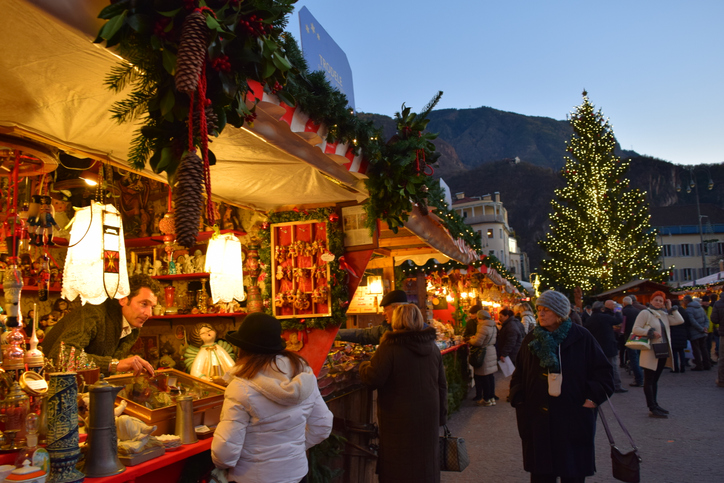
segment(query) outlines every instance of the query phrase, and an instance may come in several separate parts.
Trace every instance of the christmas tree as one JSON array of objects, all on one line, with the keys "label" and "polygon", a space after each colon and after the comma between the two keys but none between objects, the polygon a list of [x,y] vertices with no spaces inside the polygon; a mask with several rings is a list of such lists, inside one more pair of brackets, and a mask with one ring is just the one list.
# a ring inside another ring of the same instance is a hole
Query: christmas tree
[{"label": "christmas tree", "polygon": [[644,193],[629,187],[629,181],[624,176],[628,168],[628,162],[613,155],[616,142],[611,126],[599,110],[595,111],[584,90],[583,104],[577,107],[569,118],[574,133],[567,145],[567,154],[562,174],[567,184],[555,192],[556,197],[552,202],[553,212],[550,216],[550,231],[540,243],[549,257],[542,261],[540,273],[544,287],[557,287],[570,292],[576,287],[589,294],[614,288],[639,278],[662,280],[664,276],[659,259],[660,248],[656,242],[656,232],[651,228],[648,205],[644,200]]}]

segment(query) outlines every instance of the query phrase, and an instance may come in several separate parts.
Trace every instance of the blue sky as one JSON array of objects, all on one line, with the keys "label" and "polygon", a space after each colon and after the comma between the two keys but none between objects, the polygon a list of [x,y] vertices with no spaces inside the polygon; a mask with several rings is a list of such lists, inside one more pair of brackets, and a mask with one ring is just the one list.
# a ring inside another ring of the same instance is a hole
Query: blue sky
[{"label": "blue sky", "polygon": [[[609,118],[621,147],[679,164],[719,163],[724,161],[724,28],[724,0],[615,0],[593,2],[586,0],[450,0],[433,2],[428,0],[299,0],[295,7],[305,6],[346,53],[353,73],[357,111],[393,115],[404,102],[416,111],[423,107],[439,89],[445,92],[438,107],[463,109],[483,106],[533,116],[542,116],[562,120],[582,101],[581,92],[585,86],[591,102]],[[289,30],[299,38],[299,23],[296,14],[290,18]]]}]

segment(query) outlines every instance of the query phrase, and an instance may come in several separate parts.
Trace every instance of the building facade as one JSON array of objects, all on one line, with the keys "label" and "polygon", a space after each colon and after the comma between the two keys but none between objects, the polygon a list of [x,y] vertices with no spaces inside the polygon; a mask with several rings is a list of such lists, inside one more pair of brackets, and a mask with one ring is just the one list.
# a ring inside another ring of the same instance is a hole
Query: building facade
[{"label": "building facade", "polygon": [[661,248],[662,267],[671,269],[670,285],[674,286],[689,285],[698,279],[720,271],[720,262],[724,257],[724,210],[712,204],[700,204],[701,226],[700,228],[696,205],[650,208],[652,227],[658,231],[657,241]]},{"label": "building facade", "polygon": [[452,209],[463,218],[465,223],[470,226],[480,238],[483,251],[486,255],[492,255],[499,259],[516,278],[527,281],[530,274],[527,255],[521,251],[518,244],[513,231],[508,222],[508,213],[500,199],[499,192],[482,196],[468,197],[462,192],[457,192],[453,200]]}]

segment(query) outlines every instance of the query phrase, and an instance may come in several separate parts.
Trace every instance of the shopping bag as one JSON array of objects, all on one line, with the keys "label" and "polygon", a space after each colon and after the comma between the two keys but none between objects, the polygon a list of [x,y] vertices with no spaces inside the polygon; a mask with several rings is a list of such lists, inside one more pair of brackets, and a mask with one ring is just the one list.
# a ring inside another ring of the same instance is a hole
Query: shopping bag
[{"label": "shopping bag", "polygon": [[649,342],[649,337],[645,336],[639,336],[632,333],[631,335],[625,344],[626,347],[636,350],[647,350],[651,349],[650,340]]},{"label": "shopping bag", "polygon": [[469,458],[464,439],[452,436],[446,424],[444,427],[444,436],[439,436],[441,471],[449,471],[462,472],[469,464]]},{"label": "shopping bag", "polygon": [[691,342],[687,340],[687,345],[685,349],[684,350],[685,358],[688,359],[694,359],[694,357]]}]

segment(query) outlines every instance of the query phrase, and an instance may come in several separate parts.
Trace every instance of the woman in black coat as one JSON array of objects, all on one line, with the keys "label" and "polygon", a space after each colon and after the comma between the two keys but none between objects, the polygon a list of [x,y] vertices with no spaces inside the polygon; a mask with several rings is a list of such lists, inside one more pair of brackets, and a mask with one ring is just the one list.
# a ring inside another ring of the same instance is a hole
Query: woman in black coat
[{"label": "woman in black coat", "polygon": [[[670,326],[671,345],[673,364],[674,368],[672,372],[677,373],[684,373],[686,366],[685,350],[687,346],[688,336],[688,329],[691,325],[689,317],[686,311],[682,309],[679,312],[684,320],[684,324],[674,325]],[[678,305],[678,301],[673,301],[672,305]]]},{"label": "woman in black coat", "polygon": [[377,401],[380,449],[378,454],[377,471],[380,482],[438,483],[440,479],[439,426],[445,424],[447,412],[447,385],[440,351],[435,343],[437,333],[433,327],[425,327],[422,315],[418,307],[412,304],[404,304],[395,309],[392,318],[392,330],[385,333],[377,350],[370,361],[361,363],[359,371],[363,383],[378,390]]},{"label": "woman in black coat", "polygon": [[[613,368],[589,331],[571,322],[569,317],[570,303],[563,294],[550,290],[542,294],[536,301],[539,325],[525,337],[518,355],[516,368],[511,379],[510,395],[512,404],[516,411],[519,434],[522,440],[524,469],[531,473],[531,483],[555,483],[560,476],[562,483],[579,483],[595,473],[595,437],[597,408],[613,391]],[[559,393],[554,380],[549,383],[549,373],[562,377]]]}]

